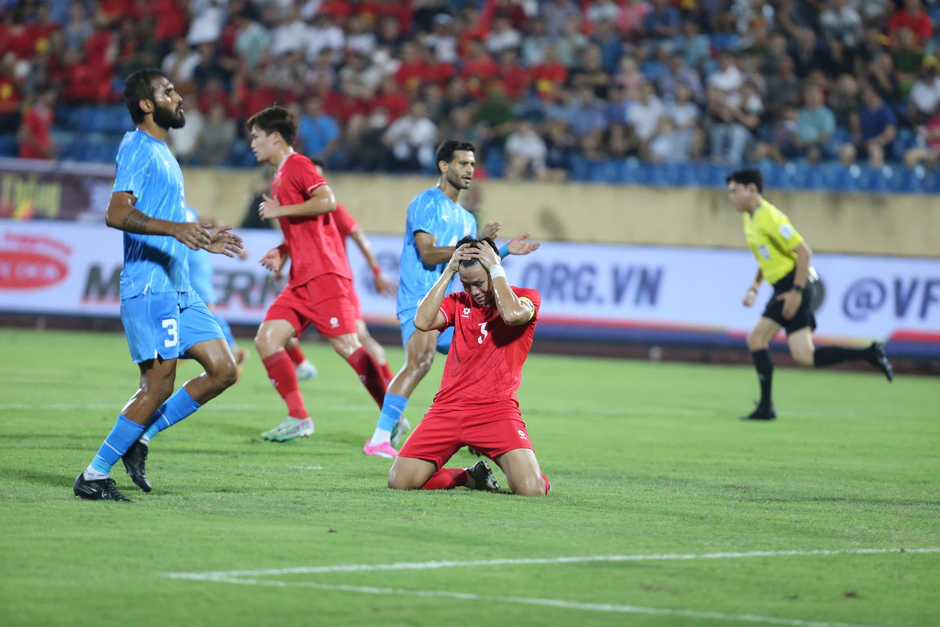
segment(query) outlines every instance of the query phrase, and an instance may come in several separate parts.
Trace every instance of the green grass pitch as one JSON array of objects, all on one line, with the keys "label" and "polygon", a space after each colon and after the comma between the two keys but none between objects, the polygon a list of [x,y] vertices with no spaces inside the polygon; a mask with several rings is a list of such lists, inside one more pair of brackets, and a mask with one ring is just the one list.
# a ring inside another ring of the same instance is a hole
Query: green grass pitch
[{"label": "green grass pitch", "polygon": [[[522,625],[630,624],[635,625],[940,625],[940,553],[915,549],[940,549],[940,387],[936,378],[900,377],[890,385],[878,374],[778,369],[775,382],[779,420],[766,424],[741,423],[737,417],[748,410],[758,390],[753,369],[532,355],[526,365],[519,401],[542,467],[554,484],[554,494],[544,499],[466,491],[399,493],[385,488],[389,461],[362,456],[362,445],[374,427],[377,410],[349,367],[322,343],[304,346],[321,375],[300,384],[317,426],[314,438],[281,444],[263,443],[258,433],[279,423],[285,413],[255,354],[240,384],[152,442],[148,473],[156,489],[149,496],[134,488],[119,463],[113,475],[134,504],[90,503],[71,496],[74,477],[86,466],[138,382],[122,335],[0,329],[0,625],[26,625]],[[444,360],[440,357],[408,406],[407,416],[417,423],[437,389]],[[178,383],[198,373],[194,363],[181,365]],[[449,464],[467,466],[475,460],[463,450]],[[401,365],[402,351],[390,350],[393,368]],[[564,562],[562,557],[599,557]]]}]

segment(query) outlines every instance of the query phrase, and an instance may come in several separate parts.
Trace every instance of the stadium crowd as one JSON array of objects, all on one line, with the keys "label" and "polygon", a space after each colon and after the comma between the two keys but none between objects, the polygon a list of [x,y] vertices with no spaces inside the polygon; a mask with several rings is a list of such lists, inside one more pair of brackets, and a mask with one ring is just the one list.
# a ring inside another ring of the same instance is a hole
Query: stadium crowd
[{"label": "stadium crowd", "polygon": [[729,166],[744,162],[866,162],[875,167],[887,161],[933,165],[940,156],[940,81],[935,28],[940,12],[918,0],[687,0],[61,0],[0,0],[0,126],[17,134],[19,157],[56,158],[58,148],[53,129],[85,105],[100,105],[122,124],[120,84],[133,70],[161,66],[185,98],[187,126],[171,134],[172,147],[183,164],[250,165],[242,124],[252,113],[275,102],[291,106],[300,120],[299,150],[327,161],[332,168],[372,171],[434,171],[434,146],[445,137],[470,141],[480,147],[480,162],[510,177],[566,178],[575,159],[598,161],[635,158],[648,163],[707,162]]}]

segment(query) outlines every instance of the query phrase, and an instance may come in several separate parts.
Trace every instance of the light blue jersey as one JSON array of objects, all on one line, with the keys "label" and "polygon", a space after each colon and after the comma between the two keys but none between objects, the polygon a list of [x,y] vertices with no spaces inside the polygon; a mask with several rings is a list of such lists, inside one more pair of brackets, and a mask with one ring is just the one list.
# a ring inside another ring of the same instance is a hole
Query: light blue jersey
[{"label": "light blue jersey", "polygon": [[[426,232],[436,237],[436,246],[454,246],[463,236],[476,236],[476,222],[472,214],[458,204],[453,202],[436,186],[417,195],[408,206],[404,244],[400,262],[400,281],[397,300],[397,311],[400,316],[414,311],[423,297],[427,294],[444,271],[449,261],[434,265],[426,265],[421,258],[415,240],[415,232],[420,231]],[[446,293],[451,293],[454,289],[453,283]]]},{"label": "light blue jersey", "polygon": [[[112,192],[129,192],[136,197],[136,208],[151,218],[180,222],[186,222],[183,177],[178,162],[165,143],[151,137],[141,130],[126,133],[119,150],[116,162],[116,178]],[[146,293],[191,292],[188,265],[190,248],[172,237],[129,233],[124,232],[124,266],[120,280],[122,301]]]}]

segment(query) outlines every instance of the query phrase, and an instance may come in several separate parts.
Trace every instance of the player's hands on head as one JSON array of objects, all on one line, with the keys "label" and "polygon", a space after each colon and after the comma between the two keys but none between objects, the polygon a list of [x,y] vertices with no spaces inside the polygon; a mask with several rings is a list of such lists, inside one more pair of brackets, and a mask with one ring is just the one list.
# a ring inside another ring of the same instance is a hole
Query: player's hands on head
[{"label": "player's hands on head", "polygon": [[223,226],[214,228],[209,234],[210,238],[210,243],[205,247],[209,252],[217,254],[222,254],[228,257],[233,258],[241,255],[243,251],[243,240],[237,235],[231,232],[232,226]]},{"label": "player's hands on head", "polygon": [[210,233],[200,224],[193,222],[178,222],[174,228],[173,236],[178,240],[193,250],[198,250],[207,247],[210,243]]},{"label": "player's hands on head", "polygon": [[795,290],[790,290],[776,297],[776,300],[783,301],[783,305],[782,314],[785,319],[789,319],[793,318],[799,308],[802,301],[802,293]]},{"label": "player's hands on head", "polygon": [[497,221],[487,221],[484,226],[482,233],[481,238],[495,238],[498,232],[501,227],[501,223]]},{"label": "player's hands on head", "polygon": [[526,255],[538,249],[541,244],[540,242],[532,243],[524,241],[531,235],[527,232],[510,240],[508,244],[508,250],[510,254],[517,255]]},{"label": "player's hands on head", "polygon": [[259,206],[259,215],[263,220],[274,219],[281,217],[280,211],[281,207],[280,203],[275,199],[270,197],[266,194],[263,194],[264,201]]},{"label": "player's hands on head", "polygon": [[384,272],[381,272],[374,276],[374,285],[379,294],[384,294],[388,296],[395,296],[397,293],[397,285],[390,280],[385,274]]},{"label": "player's hands on head", "polygon": [[276,275],[276,278],[279,278],[279,274],[283,265],[284,259],[279,248],[273,248],[265,253],[259,260],[262,266]]},{"label": "player's hands on head", "polygon": [[475,247],[469,244],[464,244],[456,249],[448,265],[448,269],[456,273],[459,269],[459,265],[461,261],[472,259],[470,253]]},{"label": "player's hands on head", "polygon": [[500,258],[498,253],[489,245],[481,242],[471,248],[468,252],[468,256],[479,261],[484,269],[487,273],[492,266],[500,265]]}]

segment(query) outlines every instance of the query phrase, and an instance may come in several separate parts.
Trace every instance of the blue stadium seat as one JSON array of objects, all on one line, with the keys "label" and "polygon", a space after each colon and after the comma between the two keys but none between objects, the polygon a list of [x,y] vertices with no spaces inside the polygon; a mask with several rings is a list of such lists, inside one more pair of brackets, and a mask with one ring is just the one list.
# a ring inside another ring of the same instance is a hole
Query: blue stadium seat
[{"label": "blue stadium seat", "polygon": [[588,169],[589,171],[589,162],[582,157],[573,157],[571,161],[571,166],[570,179],[576,181],[585,181],[589,180]]},{"label": "blue stadium seat", "polygon": [[0,135],[0,156],[7,157],[15,157],[18,155],[19,147],[19,143],[15,134],[8,134],[6,135]]}]

